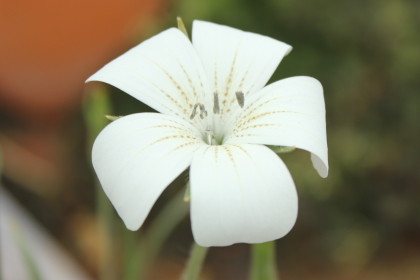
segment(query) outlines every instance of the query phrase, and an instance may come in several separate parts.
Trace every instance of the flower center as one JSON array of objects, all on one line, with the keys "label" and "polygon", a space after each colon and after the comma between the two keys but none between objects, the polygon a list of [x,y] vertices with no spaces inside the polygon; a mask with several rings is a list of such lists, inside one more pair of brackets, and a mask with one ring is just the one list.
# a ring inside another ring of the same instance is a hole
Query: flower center
[{"label": "flower center", "polygon": [[[204,132],[204,140],[207,144],[212,145],[220,145],[223,139],[216,140],[216,137],[212,129],[212,125],[208,125],[208,120],[205,120],[205,126],[206,128]],[[193,107],[192,112],[190,116],[190,120],[193,120],[198,113],[201,120],[207,119],[208,113],[204,104],[200,103],[196,103]],[[216,90],[213,95],[213,115],[217,115],[221,114],[218,92]],[[237,102],[242,109],[245,102],[244,94],[241,90],[235,92]]]}]

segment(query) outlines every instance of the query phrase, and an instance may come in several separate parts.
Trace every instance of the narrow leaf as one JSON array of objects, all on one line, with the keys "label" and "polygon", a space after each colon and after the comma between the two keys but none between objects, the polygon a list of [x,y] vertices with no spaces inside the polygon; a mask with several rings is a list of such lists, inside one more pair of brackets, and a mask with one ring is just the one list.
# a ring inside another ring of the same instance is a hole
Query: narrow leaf
[{"label": "narrow leaf", "polygon": [[292,147],[284,146],[275,146],[267,145],[267,147],[274,151],[274,152],[279,154],[280,153],[287,153],[292,152],[297,148],[293,146]]},{"label": "narrow leaf", "polygon": [[189,36],[184,24],[181,17],[177,17],[177,19],[178,29],[179,29],[185,34],[188,39],[189,37]]}]

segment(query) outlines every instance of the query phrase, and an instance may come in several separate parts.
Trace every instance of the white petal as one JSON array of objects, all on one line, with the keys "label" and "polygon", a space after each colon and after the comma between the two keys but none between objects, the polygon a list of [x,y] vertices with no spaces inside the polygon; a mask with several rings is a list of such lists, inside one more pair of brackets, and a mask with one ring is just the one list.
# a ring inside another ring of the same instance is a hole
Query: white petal
[{"label": "white petal", "polygon": [[211,89],[219,93],[220,107],[225,113],[233,108],[238,109],[235,92],[242,91],[246,96],[259,90],[265,85],[277,67],[281,60],[287,53],[291,51],[291,46],[284,43],[262,35],[242,31],[237,29],[208,22],[195,20],[193,24],[193,44],[205,68]]},{"label": "white petal", "polygon": [[187,120],[190,115],[194,104],[198,102],[204,103],[203,97],[209,93],[208,83],[204,69],[191,43],[188,39],[182,32],[175,28],[171,28],[145,41],[109,63],[88,79],[87,81],[100,81],[108,83],[122,90],[150,106],[160,112],[171,115],[178,115]]},{"label": "white petal", "polygon": [[202,246],[225,246],[240,242],[253,243],[260,243],[280,238],[289,232],[295,223],[297,216],[297,196],[294,184],[290,174],[285,165],[276,154],[264,146],[252,144],[230,145],[201,147],[194,156],[190,170],[191,194],[191,217],[193,234],[196,242]]},{"label": "white petal", "polygon": [[193,126],[178,118],[155,113],[142,113],[127,116],[113,122],[100,133],[94,144],[92,154],[93,165],[103,188],[129,230],[137,230],[142,224],[154,203],[163,190],[182,172],[190,165],[194,152],[204,144],[197,136],[198,132]]},{"label": "white petal", "polygon": [[328,176],[328,153],[326,132],[325,106],[322,86],[316,79],[308,77],[293,77],[276,82],[266,87],[259,92],[250,97],[246,106],[238,116],[236,123],[233,127],[230,135],[225,139],[226,143],[254,143],[270,145],[287,146],[294,146],[308,151],[312,153],[311,157],[314,166],[322,178]]}]

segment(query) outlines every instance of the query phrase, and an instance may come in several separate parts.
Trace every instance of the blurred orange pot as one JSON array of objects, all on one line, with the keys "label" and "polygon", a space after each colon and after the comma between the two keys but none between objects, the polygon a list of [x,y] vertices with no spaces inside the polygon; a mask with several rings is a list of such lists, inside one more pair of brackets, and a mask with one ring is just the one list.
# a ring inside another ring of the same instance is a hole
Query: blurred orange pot
[{"label": "blurred orange pot", "polygon": [[129,34],[136,28],[142,28],[162,7],[163,0],[93,0],[87,1],[83,0],[63,1],[41,0],[35,1],[26,0],[22,1],[3,1],[0,22],[0,109],[5,110],[17,117],[35,121],[52,121],[76,105],[80,100],[86,78],[111,59],[128,47],[127,40]]}]

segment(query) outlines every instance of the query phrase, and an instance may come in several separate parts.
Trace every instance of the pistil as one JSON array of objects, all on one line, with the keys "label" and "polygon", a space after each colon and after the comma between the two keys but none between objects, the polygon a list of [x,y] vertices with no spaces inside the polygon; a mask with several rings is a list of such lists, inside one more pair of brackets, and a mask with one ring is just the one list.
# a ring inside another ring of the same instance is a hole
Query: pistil
[{"label": "pistil", "polygon": [[205,132],[207,137],[207,143],[210,145],[212,145],[212,140],[215,136],[210,126],[208,126]]}]

